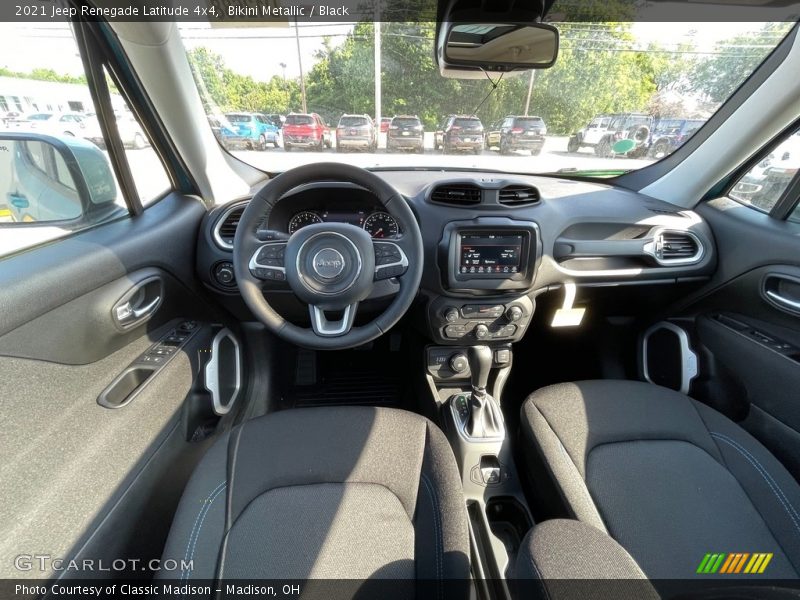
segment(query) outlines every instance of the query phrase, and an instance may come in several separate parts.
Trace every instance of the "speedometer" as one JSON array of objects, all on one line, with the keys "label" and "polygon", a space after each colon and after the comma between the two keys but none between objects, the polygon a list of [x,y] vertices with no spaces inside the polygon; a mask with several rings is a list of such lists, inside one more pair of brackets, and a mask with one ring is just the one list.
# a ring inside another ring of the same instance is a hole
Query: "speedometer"
[{"label": "speedometer", "polygon": [[391,238],[396,237],[399,231],[398,225],[395,219],[389,214],[385,212],[377,212],[370,215],[364,222],[363,229],[373,238]]},{"label": "speedometer", "polygon": [[321,217],[316,213],[309,211],[303,211],[294,215],[289,222],[289,233],[293,234],[300,229],[308,225],[323,222]]}]

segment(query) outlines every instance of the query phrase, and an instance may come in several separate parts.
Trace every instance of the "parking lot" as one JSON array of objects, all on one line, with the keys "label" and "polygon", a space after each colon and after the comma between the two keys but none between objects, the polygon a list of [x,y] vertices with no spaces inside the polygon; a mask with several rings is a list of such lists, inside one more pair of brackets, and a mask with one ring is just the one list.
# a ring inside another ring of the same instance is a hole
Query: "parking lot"
[{"label": "parking lot", "polygon": [[532,156],[526,152],[513,153],[509,155],[500,155],[497,150],[483,150],[480,155],[466,154],[447,154],[433,149],[433,133],[426,133],[425,154],[389,153],[384,149],[385,142],[381,143],[377,153],[338,153],[335,147],[322,152],[300,151],[285,152],[282,148],[269,148],[264,151],[233,151],[232,153],[246,162],[269,172],[281,172],[296,166],[322,160],[337,161],[364,167],[406,167],[410,166],[489,169],[520,173],[541,173],[554,172],[564,169],[589,170],[622,169],[626,170],[637,169],[652,163],[653,159],[629,159],[624,157],[602,158],[595,156],[591,149],[586,148],[574,153],[567,152],[568,136],[548,136],[540,156]]}]

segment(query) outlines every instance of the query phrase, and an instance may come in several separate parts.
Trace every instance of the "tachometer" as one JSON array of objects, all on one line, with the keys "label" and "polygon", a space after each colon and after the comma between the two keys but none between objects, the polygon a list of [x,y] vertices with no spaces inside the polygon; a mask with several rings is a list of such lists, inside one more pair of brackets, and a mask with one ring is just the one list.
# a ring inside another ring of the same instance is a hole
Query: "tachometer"
[{"label": "tachometer", "polygon": [[370,215],[364,222],[363,229],[373,238],[389,238],[396,237],[399,231],[398,225],[395,219],[389,214],[385,212],[377,212]]},{"label": "tachometer", "polygon": [[289,222],[289,233],[292,234],[305,226],[317,223],[323,223],[322,218],[317,214],[311,211],[303,211],[294,215]]}]

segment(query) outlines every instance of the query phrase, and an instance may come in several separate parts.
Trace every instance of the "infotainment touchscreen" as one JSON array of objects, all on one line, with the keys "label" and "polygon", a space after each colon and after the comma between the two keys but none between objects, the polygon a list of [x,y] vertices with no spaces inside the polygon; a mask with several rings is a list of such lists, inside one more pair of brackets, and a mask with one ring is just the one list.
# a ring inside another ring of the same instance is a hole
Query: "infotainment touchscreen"
[{"label": "infotainment touchscreen", "polygon": [[505,275],[512,276],[522,271],[523,234],[463,233],[460,236],[460,253],[458,269],[460,274],[473,275]]}]

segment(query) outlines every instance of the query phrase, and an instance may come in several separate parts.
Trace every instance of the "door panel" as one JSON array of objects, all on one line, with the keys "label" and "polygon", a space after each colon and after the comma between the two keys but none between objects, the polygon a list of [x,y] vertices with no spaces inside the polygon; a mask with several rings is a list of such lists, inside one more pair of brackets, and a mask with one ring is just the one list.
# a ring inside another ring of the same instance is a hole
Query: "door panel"
[{"label": "door panel", "polygon": [[[193,434],[210,416],[210,401],[201,376],[215,330],[209,323],[225,320],[206,302],[193,274],[196,236],[206,208],[195,198],[172,195],[146,210],[142,216],[114,222],[0,261],[0,305],[12,308],[0,312],[0,414],[5,422],[0,438],[0,522],[7,524],[0,546],[0,577],[71,577],[82,573],[14,569],[14,557],[22,553],[46,554],[53,558],[82,558],[109,563],[115,558],[157,558],[185,480],[210,438],[192,441]],[[188,319],[198,323],[150,372],[131,400],[118,408],[106,408],[97,403],[104,390],[158,341]],[[113,310],[131,298],[131,311],[153,303],[154,312],[125,329],[114,318],[127,313]],[[131,575],[124,572],[90,573],[95,577]],[[144,282],[144,292],[135,293]]]},{"label": "door panel", "polygon": [[798,289],[791,281],[800,280],[800,225],[776,220],[755,210],[727,200],[717,200],[702,206],[698,211],[709,222],[716,239],[719,267],[710,284],[684,303],[674,316],[689,317],[694,320],[694,341],[703,358],[700,377],[692,386],[692,395],[706,402],[740,423],[774,453],[796,478],[800,479],[800,385],[800,316],[775,301],[765,293],[772,290],[788,300],[794,300]]}]

